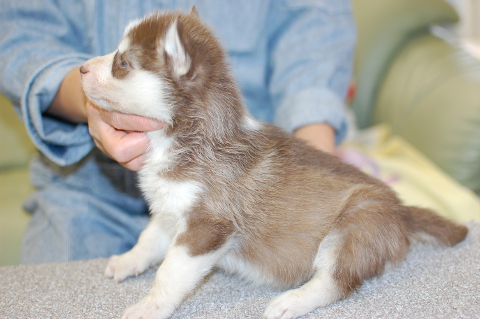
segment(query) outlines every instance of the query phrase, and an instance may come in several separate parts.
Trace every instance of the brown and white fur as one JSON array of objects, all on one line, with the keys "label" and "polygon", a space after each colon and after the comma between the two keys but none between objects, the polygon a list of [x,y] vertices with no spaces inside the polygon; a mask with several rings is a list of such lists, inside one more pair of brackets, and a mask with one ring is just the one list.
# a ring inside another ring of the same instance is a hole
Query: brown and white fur
[{"label": "brown and white fur", "polygon": [[364,174],[334,157],[311,147],[274,126],[256,121],[245,111],[241,96],[227,64],[224,50],[208,28],[201,22],[195,8],[187,15],[175,12],[156,13],[128,25],[117,51],[88,61],[81,67],[83,88],[89,100],[101,108],[159,119],[167,123],[163,130],[148,133],[150,144],[144,166],[139,173],[140,185],[151,211],[151,221],[132,250],[110,259],[105,275],[118,282],[142,272],[161,261],[153,288],[143,300],[126,310],[123,318],[166,318],[172,315],[181,302],[215,266],[256,283],[291,289],[274,298],[265,309],[264,318],[294,318],[347,297],[367,278],[381,274],[387,264],[399,262],[405,257],[412,239],[423,233],[448,246],[454,245],[465,238],[467,229],[444,219],[429,210],[403,206],[392,191],[381,182]]}]

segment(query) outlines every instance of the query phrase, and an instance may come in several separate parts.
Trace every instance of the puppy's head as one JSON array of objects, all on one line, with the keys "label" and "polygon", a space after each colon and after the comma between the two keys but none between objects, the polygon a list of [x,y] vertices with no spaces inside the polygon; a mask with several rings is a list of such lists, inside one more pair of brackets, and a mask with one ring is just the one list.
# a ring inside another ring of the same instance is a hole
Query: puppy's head
[{"label": "puppy's head", "polygon": [[107,55],[94,58],[86,62],[80,69],[82,76],[82,85],[87,98],[96,105],[107,110],[140,115],[158,119],[167,122],[171,121],[175,106],[183,100],[202,95],[216,73],[220,74],[226,70],[223,61],[224,52],[208,28],[200,22],[196,9],[192,8],[189,14],[185,15],[178,13],[155,13],[133,22],[128,25],[117,50]]}]

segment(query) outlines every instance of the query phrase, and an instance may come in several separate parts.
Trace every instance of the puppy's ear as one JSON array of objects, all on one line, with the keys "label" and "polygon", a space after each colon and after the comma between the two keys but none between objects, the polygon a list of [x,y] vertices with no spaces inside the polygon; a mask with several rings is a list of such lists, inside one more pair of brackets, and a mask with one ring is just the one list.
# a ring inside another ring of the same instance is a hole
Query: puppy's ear
[{"label": "puppy's ear", "polygon": [[197,10],[195,4],[190,10],[189,15],[196,16],[194,17],[199,18],[199,14]]},{"label": "puppy's ear", "polygon": [[179,22],[177,18],[170,26],[167,31],[165,37],[165,50],[172,63],[172,68],[176,76],[180,77],[186,74],[189,70],[191,66],[191,58],[188,53],[182,40],[182,35],[184,38],[183,28],[180,21]]}]

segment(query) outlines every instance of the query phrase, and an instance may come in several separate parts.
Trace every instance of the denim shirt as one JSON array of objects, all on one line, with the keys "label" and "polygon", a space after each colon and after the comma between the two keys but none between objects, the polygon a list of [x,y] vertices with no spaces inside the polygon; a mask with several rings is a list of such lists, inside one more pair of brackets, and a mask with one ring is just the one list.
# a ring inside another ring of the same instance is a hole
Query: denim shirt
[{"label": "denim shirt", "polygon": [[177,9],[187,12],[194,4],[202,19],[208,23],[227,49],[234,74],[243,93],[246,105],[253,116],[260,120],[274,123],[290,131],[307,124],[327,122],[335,129],[337,143],[345,136],[346,130],[344,99],[351,76],[355,35],[354,23],[349,0],[137,0],[3,0],[0,12],[0,89],[13,103],[21,115],[31,139],[42,153],[59,165],[70,165],[82,159],[94,146],[86,125],[64,122],[43,114],[51,103],[65,75],[73,68],[79,66],[92,57],[107,54],[115,50],[123,35],[124,28],[129,22],[155,10]]}]

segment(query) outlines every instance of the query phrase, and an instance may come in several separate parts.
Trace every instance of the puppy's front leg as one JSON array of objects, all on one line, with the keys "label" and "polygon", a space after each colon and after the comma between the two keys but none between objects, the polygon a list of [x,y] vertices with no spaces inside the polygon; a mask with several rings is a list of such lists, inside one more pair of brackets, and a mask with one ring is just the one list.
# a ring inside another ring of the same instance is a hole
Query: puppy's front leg
[{"label": "puppy's front leg", "polygon": [[154,285],[148,295],[138,303],[125,311],[123,319],[158,319],[170,317],[183,300],[210,271],[217,262],[230,248],[233,243],[233,236],[234,230],[230,222],[211,218],[202,208],[197,208],[186,223],[185,231],[177,235],[157,273]]},{"label": "puppy's front leg", "polygon": [[136,319],[140,318],[147,319],[158,319],[170,317],[183,300],[210,271],[221,255],[221,251],[217,251],[195,256],[191,256],[187,247],[182,245],[173,245],[168,252],[157,273],[154,285],[148,295],[135,305],[127,309],[121,319]]},{"label": "puppy's front leg", "polygon": [[163,260],[171,240],[161,227],[159,221],[153,218],[141,234],[136,245],[129,251],[119,256],[115,255],[111,257],[104,274],[108,278],[113,278],[116,282],[120,282],[124,280],[129,276],[138,275],[146,270],[153,265]]}]

